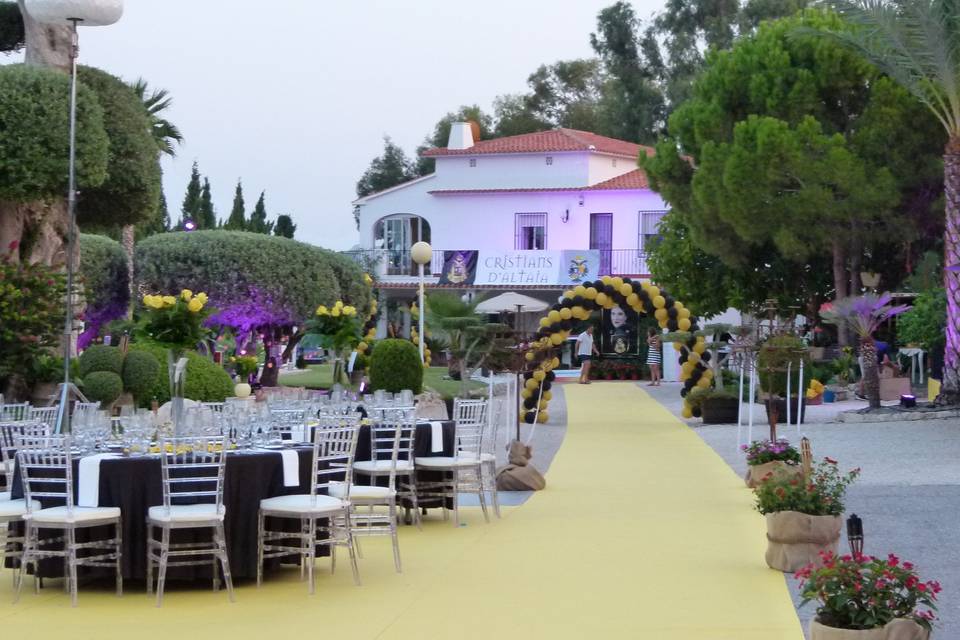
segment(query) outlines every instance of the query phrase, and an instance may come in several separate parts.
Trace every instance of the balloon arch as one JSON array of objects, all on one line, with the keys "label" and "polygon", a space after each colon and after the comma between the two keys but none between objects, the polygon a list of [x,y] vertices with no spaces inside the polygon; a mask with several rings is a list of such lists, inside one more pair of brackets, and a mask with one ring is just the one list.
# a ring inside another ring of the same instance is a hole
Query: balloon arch
[{"label": "balloon arch", "polygon": [[[570,335],[576,321],[588,321],[594,311],[627,305],[640,315],[653,315],[660,327],[673,332],[689,332],[683,342],[673,342],[674,349],[680,353],[681,372],[680,377],[684,384],[681,394],[684,398],[694,386],[709,387],[714,373],[707,365],[711,355],[706,349],[705,337],[693,334],[698,328],[696,320],[684,305],[648,281],[633,280],[627,278],[605,276],[599,280],[582,284],[564,292],[561,302],[554,304],[548,314],[540,320],[540,329],[525,356],[527,363],[521,395],[523,406],[523,420],[528,423],[548,421],[547,407],[552,397],[550,389],[555,377],[554,370],[560,363],[555,351]],[[691,417],[694,411],[685,399],[683,409],[683,417]]]}]

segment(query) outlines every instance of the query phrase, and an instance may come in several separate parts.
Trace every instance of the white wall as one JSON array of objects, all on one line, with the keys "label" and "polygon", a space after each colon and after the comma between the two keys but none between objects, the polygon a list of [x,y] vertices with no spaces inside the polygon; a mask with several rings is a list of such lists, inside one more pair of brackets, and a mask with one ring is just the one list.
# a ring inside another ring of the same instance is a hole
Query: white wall
[{"label": "white wall", "polygon": [[[486,155],[441,157],[436,159],[437,183],[444,185],[433,187],[441,189],[474,189],[544,187],[580,187],[589,185],[589,154],[581,152],[560,152],[549,154]],[[545,160],[548,156],[552,158],[552,164],[548,165]],[[470,167],[470,159],[476,160],[476,166]]]},{"label": "white wall", "polygon": [[598,154],[589,154],[588,176],[589,180],[587,184],[596,184],[634,170],[638,168],[636,159]]}]

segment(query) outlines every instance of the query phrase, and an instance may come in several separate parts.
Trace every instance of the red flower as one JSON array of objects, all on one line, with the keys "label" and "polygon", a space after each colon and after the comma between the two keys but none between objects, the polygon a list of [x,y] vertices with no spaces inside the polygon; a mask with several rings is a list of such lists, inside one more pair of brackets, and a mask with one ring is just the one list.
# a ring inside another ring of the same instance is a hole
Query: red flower
[{"label": "red flower", "polygon": [[888,566],[893,567],[897,567],[899,564],[899,558],[895,555],[891,553],[891,554],[888,555]]}]

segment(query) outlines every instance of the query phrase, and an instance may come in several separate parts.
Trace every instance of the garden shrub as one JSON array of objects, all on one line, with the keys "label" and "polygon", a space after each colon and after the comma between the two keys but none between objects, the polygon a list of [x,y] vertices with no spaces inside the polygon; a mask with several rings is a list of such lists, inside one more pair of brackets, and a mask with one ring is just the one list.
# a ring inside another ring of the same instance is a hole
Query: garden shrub
[{"label": "garden shrub", "polygon": [[420,359],[418,348],[410,341],[398,339],[385,339],[377,342],[370,359],[369,377],[372,389],[393,392],[398,392],[407,389],[411,390],[416,394],[421,393],[423,378],[423,365]]},{"label": "garden shrub", "polygon": [[[796,386],[798,382],[798,368],[802,358],[804,365],[804,380],[810,380],[811,362],[808,352],[801,338],[791,335],[776,335],[765,341],[759,350],[757,369],[761,392],[776,394],[781,397],[785,397],[787,377],[786,369],[788,362],[792,363],[791,368],[791,396],[796,395]],[[784,371],[767,372],[768,368],[783,368]],[[803,355],[795,351],[803,348]]]},{"label": "garden shrub", "polygon": [[80,374],[81,378],[85,378],[90,374],[94,372],[110,372],[120,376],[123,371],[124,355],[119,348],[105,345],[93,345],[86,349],[79,357]]},{"label": "garden shrub", "polygon": [[287,327],[301,323],[312,317],[318,305],[331,305],[338,299],[357,308],[362,316],[369,309],[371,295],[360,268],[336,253],[286,238],[248,232],[214,230],[158,234],[142,240],[136,247],[136,282],[151,293],[186,290],[206,292],[216,313],[210,318],[212,323],[226,325],[241,334],[262,327]]},{"label": "garden shrub", "polygon": [[[190,399],[203,402],[221,402],[227,397],[233,395],[234,384],[229,375],[222,367],[196,352],[187,351],[187,360],[185,396]],[[130,353],[145,352],[152,354],[160,364],[154,383],[145,394],[137,398],[137,405],[147,407],[155,397],[161,405],[170,400],[170,394],[167,361],[167,348],[157,344],[147,343],[135,343],[130,346]]]},{"label": "garden shrub", "polygon": [[83,391],[85,396],[91,401],[100,401],[101,407],[105,407],[117,400],[123,391],[123,383],[121,377],[116,373],[109,371],[94,371],[83,377]]},{"label": "garden shrub", "polygon": [[[145,351],[130,351],[124,360],[122,377],[124,389],[132,394],[138,402],[150,393],[156,382],[158,375],[164,367],[152,353]],[[149,402],[151,396],[146,398]]]},{"label": "garden shrub", "polygon": [[79,268],[84,287],[84,294],[87,305],[85,316],[86,327],[79,340],[79,348],[83,348],[99,334],[101,327],[112,321],[124,317],[129,305],[129,275],[127,270],[126,255],[120,243],[106,236],[90,234],[79,234],[81,259]]},{"label": "garden shrub", "polygon": [[[22,375],[28,370],[35,359],[48,350],[56,347],[63,324],[63,310],[62,303],[65,293],[64,278],[50,267],[25,263],[18,264],[0,255],[0,382],[5,385],[7,378]],[[2,166],[2,150],[0,150],[0,166]]]}]

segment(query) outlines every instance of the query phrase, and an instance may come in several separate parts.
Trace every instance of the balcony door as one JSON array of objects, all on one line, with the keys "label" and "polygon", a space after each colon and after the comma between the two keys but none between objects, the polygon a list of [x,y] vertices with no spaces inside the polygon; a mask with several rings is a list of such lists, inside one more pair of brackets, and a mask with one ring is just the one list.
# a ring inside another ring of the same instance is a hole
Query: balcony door
[{"label": "balcony door", "polygon": [[611,275],[612,234],[612,213],[592,213],[590,216],[590,244],[589,248],[592,250],[599,250],[600,254],[600,275]]}]

